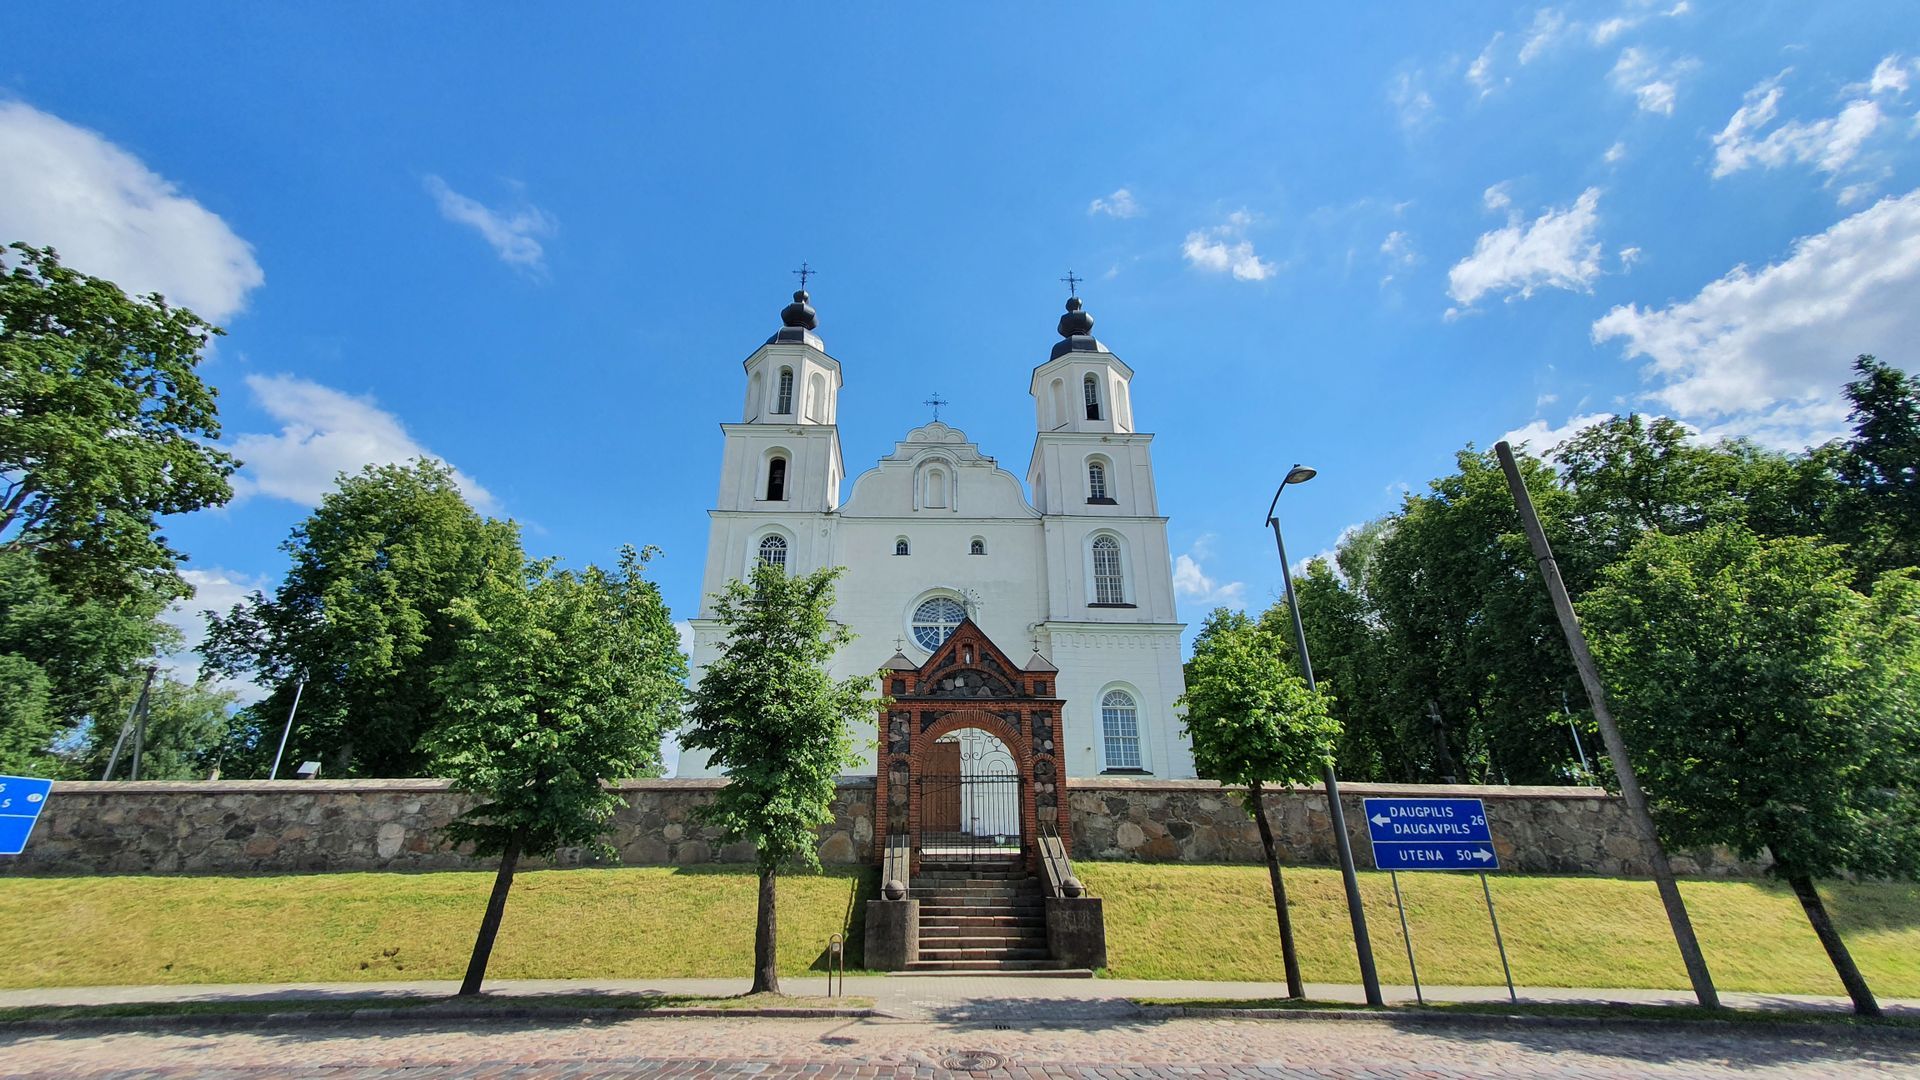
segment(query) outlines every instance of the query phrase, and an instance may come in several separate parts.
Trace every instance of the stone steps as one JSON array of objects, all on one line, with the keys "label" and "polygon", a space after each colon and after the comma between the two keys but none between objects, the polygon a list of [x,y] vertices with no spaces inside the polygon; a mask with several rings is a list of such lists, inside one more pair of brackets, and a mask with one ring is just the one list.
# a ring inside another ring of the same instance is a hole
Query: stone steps
[{"label": "stone steps", "polygon": [[920,936],[917,961],[909,965],[909,972],[946,973],[1008,971],[1039,972],[1058,969],[1048,950],[1043,898],[1040,883],[1017,858],[988,858],[940,863],[928,858],[910,883],[910,894],[920,900]]}]

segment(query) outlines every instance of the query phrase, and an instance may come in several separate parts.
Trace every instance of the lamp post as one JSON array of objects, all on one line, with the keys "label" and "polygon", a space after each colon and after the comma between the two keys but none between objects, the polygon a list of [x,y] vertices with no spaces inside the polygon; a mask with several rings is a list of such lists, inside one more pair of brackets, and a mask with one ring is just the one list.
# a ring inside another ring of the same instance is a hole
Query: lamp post
[{"label": "lamp post", "polygon": [[[1343,879],[1366,1002],[1376,1007],[1384,1004],[1373,956],[1350,842],[1342,808],[1335,766],[1330,762],[1324,767],[1323,776],[1331,823]],[[1304,483],[1318,474],[1316,469],[1296,463],[1288,472],[1270,504],[1265,521],[1273,530],[1282,570],[1286,596],[1294,627],[1301,668],[1309,691],[1317,689],[1298,603],[1280,525],[1275,512],[1278,499],[1288,485]]]}]

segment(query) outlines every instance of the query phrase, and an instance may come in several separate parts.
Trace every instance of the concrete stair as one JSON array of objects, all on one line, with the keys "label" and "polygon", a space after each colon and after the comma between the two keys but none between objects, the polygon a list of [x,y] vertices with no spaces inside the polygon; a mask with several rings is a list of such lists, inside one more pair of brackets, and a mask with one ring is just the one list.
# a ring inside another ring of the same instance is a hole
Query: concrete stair
[{"label": "concrete stair", "polygon": [[983,856],[970,859],[938,859],[923,856],[922,871],[910,882],[911,895],[920,900],[919,960],[909,965],[909,972],[1058,972],[1061,968],[1048,951],[1043,891],[1038,879],[1030,875],[1016,856]]}]

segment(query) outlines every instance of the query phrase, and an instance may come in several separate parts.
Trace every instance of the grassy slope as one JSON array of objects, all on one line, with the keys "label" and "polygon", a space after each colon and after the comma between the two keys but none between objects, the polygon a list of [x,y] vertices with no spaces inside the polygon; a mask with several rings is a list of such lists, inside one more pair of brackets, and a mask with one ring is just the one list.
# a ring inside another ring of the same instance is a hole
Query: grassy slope
[{"label": "grassy slope", "polygon": [[[1090,889],[1105,899],[1111,975],[1116,977],[1279,980],[1282,976],[1274,914],[1264,868],[1256,866],[1181,866],[1091,862],[1074,867]],[[1654,886],[1648,881],[1495,874],[1489,876],[1516,983],[1524,986],[1687,987]],[[1681,885],[1718,986],[1730,990],[1840,994],[1842,989],[1790,891],[1771,882],[1698,882]],[[1501,971],[1477,877],[1451,874],[1409,874],[1400,876],[1423,983],[1498,985]],[[1888,996],[1920,996],[1920,886],[1825,884],[1822,891],[1856,959],[1878,993]],[[1284,871],[1304,975],[1308,981],[1358,982],[1338,872],[1292,867]],[[1361,874],[1374,950],[1383,981],[1410,982],[1403,941],[1387,874]]]},{"label": "grassy slope", "polygon": [[[492,880],[492,873],[450,872],[422,874],[360,873],[246,877],[115,877],[0,879],[0,986],[453,979],[463,974]],[[751,872],[741,867],[642,867],[526,872],[516,878],[488,972],[489,978],[751,977],[756,889]],[[867,897],[874,871],[843,869],[818,876],[784,876],[778,886],[782,969],[796,974],[817,963],[831,933],[845,932],[849,897],[857,885]],[[848,966],[860,962],[863,903],[854,905]]]}]

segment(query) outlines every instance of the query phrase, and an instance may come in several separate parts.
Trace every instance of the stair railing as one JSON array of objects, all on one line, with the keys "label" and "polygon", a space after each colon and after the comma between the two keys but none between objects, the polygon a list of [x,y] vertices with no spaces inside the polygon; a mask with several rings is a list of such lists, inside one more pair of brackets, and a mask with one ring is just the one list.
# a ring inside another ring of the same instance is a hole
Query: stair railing
[{"label": "stair railing", "polygon": [[1087,895],[1085,888],[1073,873],[1065,845],[1054,824],[1044,822],[1039,825],[1038,843],[1049,896],[1057,898],[1078,898]]},{"label": "stair railing", "polygon": [[882,896],[890,900],[901,900],[907,897],[911,879],[911,844],[909,836],[903,833],[893,833],[888,835],[884,854],[881,881]]}]

